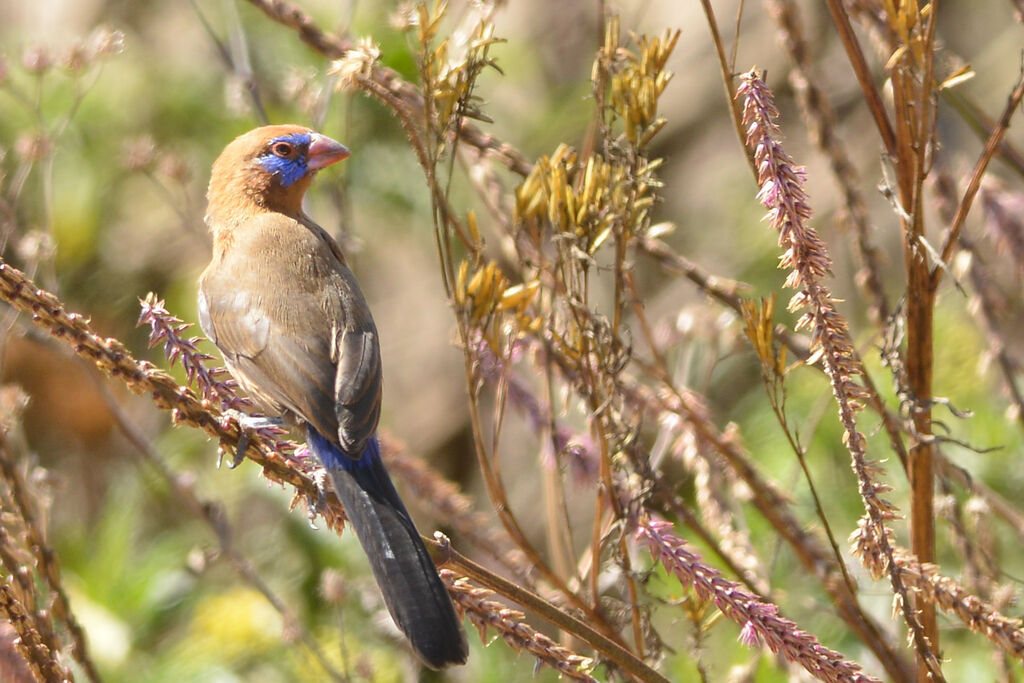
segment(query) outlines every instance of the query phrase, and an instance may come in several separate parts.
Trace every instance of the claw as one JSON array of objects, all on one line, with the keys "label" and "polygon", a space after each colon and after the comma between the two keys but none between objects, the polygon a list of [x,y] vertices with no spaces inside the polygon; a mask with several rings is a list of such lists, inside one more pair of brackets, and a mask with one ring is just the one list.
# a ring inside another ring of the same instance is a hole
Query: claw
[{"label": "claw", "polygon": [[244,459],[251,437],[251,432],[239,423],[240,429],[240,436],[232,459],[228,466],[230,470],[236,469]]},{"label": "claw", "polygon": [[[225,424],[235,421],[239,428],[239,437],[234,454],[227,468],[236,469],[243,461],[252,436],[252,431],[274,427],[282,427],[284,423],[280,417],[258,416],[249,415],[238,410],[228,409],[223,412]],[[217,465],[218,470],[223,462],[224,452],[223,448],[219,454]]]}]

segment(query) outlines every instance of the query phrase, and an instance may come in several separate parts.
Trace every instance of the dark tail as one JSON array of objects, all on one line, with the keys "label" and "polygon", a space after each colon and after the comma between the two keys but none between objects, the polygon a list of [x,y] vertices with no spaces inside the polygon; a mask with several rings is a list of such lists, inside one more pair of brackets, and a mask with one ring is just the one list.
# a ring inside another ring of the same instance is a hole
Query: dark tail
[{"label": "dark tail", "polygon": [[406,634],[415,651],[425,664],[435,669],[465,662],[468,654],[466,640],[449,595],[410,517],[381,461],[376,437],[370,438],[361,459],[355,460],[343,454],[338,447],[309,427],[306,432],[309,444],[331,477],[336,492],[367,556],[389,612],[400,630]]}]

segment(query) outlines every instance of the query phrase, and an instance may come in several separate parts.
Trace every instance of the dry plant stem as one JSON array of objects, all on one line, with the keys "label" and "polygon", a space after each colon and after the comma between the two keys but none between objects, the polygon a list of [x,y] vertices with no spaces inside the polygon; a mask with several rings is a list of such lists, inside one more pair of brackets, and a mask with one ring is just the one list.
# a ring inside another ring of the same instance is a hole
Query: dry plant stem
[{"label": "dry plant stem", "polygon": [[[896,132],[895,162],[907,284],[906,347],[903,357],[912,401],[911,418],[914,428],[909,455],[911,547],[914,553],[922,562],[933,562],[935,557],[934,464],[935,443],[932,434],[931,402],[934,359],[934,311],[936,288],[923,242],[927,239],[924,221],[922,186],[927,175],[934,128],[933,64],[937,3],[932,1],[923,36],[919,24],[926,20],[910,7],[894,10],[901,15],[889,17],[890,23],[917,21],[916,26],[908,29],[907,40],[891,69]],[[915,635],[919,657],[917,681],[925,683],[936,670],[935,653],[941,651],[935,605],[920,599],[913,601],[927,644]]]},{"label": "dry plant stem", "polygon": [[771,94],[758,72],[744,74],[738,95],[744,99],[744,121],[747,126],[747,144],[754,150],[758,163],[759,198],[769,211],[769,219],[780,235],[779,242],[785,250],[781,266],[791,270],[785,285],[798,290],[788,306],[792,310],[809,308],[797,324],[813,329],[813,349],[817,351],[830,382],[839,410],[846,448],[850,454],[866,511],[866,519],[859,530],[858,552],[876,576],[887,571],[923,666],[917,672],[924,670],[942,681],[941,668],[926,638],[926,632],[910,603],[909,596],[896,569],[885,520],[893,518],[895,508],[879,496],[889,488],[875,481],[881,471],[878,464],[866,459],[865,437],[858,431],[855,416],[868,393],[854,380],[864,374],[849,338],[846,322],[834,307],[835,300],[821,280],[830,272],[831,262],[827,249],[814,230],[805,224],[811,213],[803,186],[803,170],[797,168],[778,142],[780,132],[775,120],[778,116]]},{"label": "dry plant stem", "polygon": [[[23,541],[15,539],[5,525],[0,525],[0,582],[11,591],[12,598],[17,602],[6,612],[0,607],[0,621],[16,624],[18,634],[31,632],[27,639],[39,643],[33,650],[36,657],[53,659],[52,665],[59,668],[58,655],[62,648],[56,636],[51,614],[39,604],[47,602],[49,596],[40,591],[35,574],[27,566],[27,552]],[[35,663],[29,660],[30,652],[19,650],[22,657],[31,668],[37,668]],[[24,535],[18,529],[18,539],[23,539]],[[5,523],[13,525],[14,520],[9,518]]]},{"label": "dry plant stem", "polygon": [[[761,477],[754,466],[749,455],[736,443],[721,433],[711,421],[703,404],[690,391],[680,391],[668,380],[663,380],[667,396],[655,397],[648,388],[638,385],[624,391],[635,405],[653,413],[654,420],[664,411],[678,415],[690,425],[701,440],[710,445],[746,484],[752,496],[751,501],[777,532],[793,549],[806,570],[817,578],[829,596],[842,618],[878,658],[893,681],[910,681],[913,677],[909,664],[901,658],[890,639],[872,618],[861,609],[855,594],[851,593],[835,567],[832,556],[790,511],[790,503],[776,488],[773,483]],[[712,467],[720,466],[719,460],[713,460],[708,463]],[[667,514],[674,514],[670,508]]]},{"label": "dry plant stem", "polygon": [[[998,123],[991,131],[982,153],[975,165],[963,197],[958,206],[955,216],[947,234],[941,253],[942,264],[949,265],[951,261],[964,223],[979,189],[985,172],[989,163],[998,150],[1010,124],[1011,119],[1019,107],[1024,93],[1024,69],[1022,69],[1015,87],[1011,93]],[[935,267],[931,274],[932,288],[937,289],[945,268]]]},{"label": "dry plant stem", "polygon": [[592,647],[638,680],[668,683],[667,679],[635,656],[619,643],[607,638],[587,623],[568,614],[541,597],[490,572],[480,565],[458,553],[448,544],[424,538],[439,566],[453,568],[463,575],[522,606],[564,631],[572,634]]},{"label": "dry plant stem", "polygon": [[[483,441],[483,431],[479,413],[478,401],[470,399],[469,404],[472,429],[477,458],[492,505],[506,530],[531,564],[536,567],[541,576],[560,592],[572,606],[582,611],[590,621],[602,630],[608,637],[618,639],[614,628],[570,588],[563,578],[548,567],[520,527],[508,503],[500,476],[487,456],[487,451]],[[472,354],[464,353],[467,391],[471,397],[475,395],[476,375]],[[464,344],[468,344],[466,337],[466,322],[459,320],[459,326]]]},{"label": "dry plant stem", "polygon": [[734,73],[734,64],[730,64],[727,58],[724,43],[719,29],[717,20],[710,0],[701,0],[701,5],[705,15],[718,58],[721,77],[731,118],[739,141],[752,171],[756,173],[753,157],[743,144],[744,135],[740,111],[732,95],[735,90]]},{"label": "dry plant stem", "polygon": [[972,595],[955,581],[940,574],[937,567],[930,563],[922,563],[904,550],[898,550],[896,558],[899,570],[905,582],[917,592],[928,596],[929,600],[945,611],[959,617],[968,628],[985,636],[1004,652],[1024,663],[1024,629],[1020,618],[1006,618],[990,604]]},{"label": "dry plant stem", "polygon": [[871,300],[870,313],[874,322],[879,325],[890,317],[890,309],[882,283],[882,255],[871,239],[871,227],[865,200],[859,189],[857,172],[837,131],[835,114],[824,93],[812,76],[809,45],[805,39],[797,4],[792,0],[767,0],[767,4],[784,37],[783,42],[793,62],[789,77],[813,141],[828,158],[832,172],[841,189],[848,219],[852,225],[861,266],[857,279]]},{"label": "dry plant stem", "polygon": [[[659,262],[665,270],[684,276],[696,285],[710,297],[724,304],[738,314],[742,313],[738,291],[742,285],[707,273],[681,256],[676,254],[662,241],[644,237],[638,244],[641,251]],[[939,474],[955,481],[965,489],[985,500],[997,514],[1005,520],[1013,531],[1024,543],[1024,514],[992,488],[966,474],[963,470],[948,461],[939,451],[935,463]],[[903,431],[898,418],[886,406],[869,374],[862,377],[867,394],[867,403],[880,417],[892,447],[906,469],[908,457],[902,438]],[[787,330],[776,330],[776,335],[797,358],[806,359],[809,355],[805,346]],[[670,380],[662,378],[667,384],[671,384]],[[1024,409],[1020,418],[1024,422]]]},{"label": "dry plant stem", "polygon": [[[0,564],[12,582],[12,588],[16,589],[20,600],[26,603],[26,616],[33,621],[32,626],[41,642],[52,652],[59,652],[61,648],[49,612],[39,607],[39,603],[45,600],[38,587],[35,573],[26,569],[29,563],[25,540],[27,533],[22,530],[28,524],[23,520],[10,519],[7,526],[0,524]],[[0,447],[4,460],[12,460],[8,440],[0,435],[3,440]],[[17,505],[10,501],[10,496],[4,495],[0,500],[0,506],[16,509]],[[11,470],[15,467],[5,462],[4,471]]]},{"label": "dry plant stem", "polygon": [[300,639],[330,678],[335,681],[347,681],[346,677],[335,670],[315,639],[302,625],[297,615],[277,596],[244,555],[235,548],[233,542],[234,532],[225,516],[222,506],[209,500],[202,500],[196,494],[194,488],[168,466],[145,435],[127,415],[110,391],[97,377],[96,385],[123,435],[133,445],[143,461],[155,469],[173,492],[175,500],[183,505],[194,518],[204,521],[217,538],[220,556],[226,559],[242,580],[260,593],[281,616],[287,630],[297,632]]},{"label": "dry plant stem", "polygon": [[[998,124],[985,114],[974,101],[964,96],[954,88],[942,88],[940,94],[944,102],[955,110],[980,140],[987,140],[993,130]],[[1001,160],[1016,172],[1020,176],[1024,177],[1024,155],[1009,141],[1004,138],[999,144],[996,153]]]},{"label": "dry plant stem", "polygon": [[[68,343],[76,353],[92,363],[99,370],[120,380],[136,394],[149,395],[158,407],[171,411],[175,425],[186,425],[202,430],[233,452],[237,447],[240,435],[236,422],[226,423],[218,411],[207,402],[199,400],[187,387],[179,386],[169,374],[144,361],[137,361],[119,340],[97,336],[84,316],[66,312],[63,303],[53,294],[37,288],[19,271],[0,260],[0,297],[17,309],[31,315],[34,323],[50,331],[51,335]],[[260,434],[252,434],[244,455],[262,467],[262,473],[270,482],[295,487],[297,494],[314,501],[323,493],[310,475],[297,469],[295,462],[275,450],[274,444]],[[343,509],[332,491],[327,496],[320,513],[328,527],[336,531],[341,529],[344,519]],[[477,579],[484,583],[484,577],[500,587],[515,586],[481,567],[476,565]],[[579,621],[564,613],[555,617],[571,627]],[[584,610],[588,620],[601,625],[602,621],[592,611]],[[546,603],[550,611],[559,611],[552,605]],[[506,595],[499,587],[496,592]],[[522,591],[516,587],[515,595]]]},{"label": "dry plant stem", "polygon": [[[955,88],[943,87],[943,83],[935,82],[932,86],[981,140],[986,140],[995,124],[985,116],[978,105]],[[871,33],[883,59],[888,59],[898,45],[897,36],[880,13],[882,7],[878,4],[879,12],[854,11],[863,27]],[[998,156],[1018,174],[1024,176],[1024,154],[1005,139],[998,147]],[[947,56],[947,61],[951,62],[959,58],[950,49],[949,45],[943,45],[942,50]]]},{"label": "dry plant stem", "polygon": [[896,136],[879,92],[875,85],[868,65],[852,27],[847,13],[840,0],[826,0],[830,12],[842,43],[850,61],[882,140],[887,154],[892,157],[896,155]]},{"label": "dry plant stem", "polygon": [[85,633],[71,609],[69,600],[63,585],[57,555],[51,546],[46,543],[44,533],[35,517],[25,483],[17,469],[5,435],[0,427],[0,468],[3,480],[7,483],[18,515],[26,528],[28,545],[36,559],[38,572],[43,578],[53,598],[52,611],[54,616],[65,624],[71,637],[72,645],[71,654],[79,664],[90,681],[100,681],[99,674],[89,655]]},{"label": "dry plant stem", "polygon": [[535,568],[519,557],[515,557],[508,537],[497,530],[491,529],[488,517],[482,513],[473,511],[473,502],[461,492],[456,484],[440,475],[419,458],[406,455],[401,447],[389,438],[382,438],[382,455],[390,473],[401,478],[407,490],[412,491],[414,500],[424,502],[424,507],[430,510],[435,518],[444,520],[460,537],[488,554],[523,581],[532,585]]},{"label": "dry plant stem", "polygon": [[663,268],[669,272],[685,276],[709,296],[723,303],[736,312],[740,314],[742,298],[739,291],[750,288],[747,285],[706,273],[704,270],[681,255],[677,254],[663,241],[646,236],[639,236],[635,246],[642,252],[658,261]]},{"label": "dry plant stem", "polygon": [[[510,508],[502,481],[494,463],[488,458],[483,439],[483,429],[477,400],[471,399],[469,403],[470,415],[475,450],[488,495],[499,519],[518,548],[526,555],[527,561],[535,567],[542,577],[561,593],[572,606],[580,610],[609,637],[618,639],[615,629],[569,587],[565,580],[549,567],[526,536]],[[467,390],[471,397],[475,396],[477,374],[473,355],[467,351],[464,356]],[[465,349],[469,349],[467,321],[459,319],[459,328]]]},{"label": "dry plant stem", "polygon": [[8,580],[2,580],[0,584],[0,611],[12,625],[18,636],[13,643],[37,681],[48,683],[74,682],[74,677],[69,670],[60,666],[53,652],[42,642],[33,626],[33,621],[17,597]]},{"label": "dry plant stem", "polygon": [[[559,447],[556,439],[557,419],[552,407],[556,402],[552,380],[552,370],[550,360],[544,359],[544,370],[542,374],[543,390],[545,397],[544,419],[538,431],[543,445],[540,458],[544,489],[549,552],[553,555],[556,570],[560,576],[571,576],[575,579],[573,563],[573,547],[572,532],[568,510],[568,503],[561,473]],[[516,384],[516,378],[511,376],[511,370],[504,372],[504,365],[502,375],[511,383]],[[520,409],[525,409],[525,402],[519,401]],[[549,463],[545,466],[544,460],[550,458]]]},{"label": "dry plant stem", "polygon": [[860,665],[848,660],[839,653],[823,646],[813,635],[801,630],[795,623],[780,616],[777,605],[763,602],[756,596],[746,592],[737,584],[722,577],[718,571],[704,564],[701,557],[688,549],[682,539],[675,536],[669,523],[643,518],[636,521],[636,536],[649,550],[653,558],[679,579],[684,586],[691,586],[700,598],[712,601],[725,616],[743,626],[739,640],[749,645],[764,643],[776,654],[780,654],[804,667],[808,672],[820,680],[838,682],[878,682],[878,680],[862,671]]},{"label": "dry plant stem", "polygon": [[539,662],[547,664],[564,676],[574,680],[597,683],[596,679],[587,672],[594,666],[594,659],[582,657],[561,646],[523,622],[523,614],[489,598],[493,593],[488,589],[475,586],[466,578],[455,578],[455,573],[441,569],[441,576],[460,611],[476,626],[483,640],[487,629],[495,630],[502,639],[517,651],[526,650],[538,658]]},{"label": "dry plant stem", "polygon": [[[326,33],[298,6],[284,0],[249,0],[250,3],[262,11],[271,19],[296,31],[302,41],[321,54],[332,59],[340,59],[353,46],[351,42]],[[461,121],[458,131],[459,139],[500,162],[519,175],[528,175],[531,164],[514,148],[481,131],[470,122]],[[388,68],[374,65],[368,79],[399,101],[415,116],[421,118],[424,105],[423,99],[415,86],[403,80],[398,73]]]},{"label": "dry plant stem", "polygon": [[[998,322],[997,305],[991,292],[992,284],[979,262],[980,257],[974,247],[973,242],[962,236],[959,238],[960,249],[972,255],[968,273],[978,303],[976,316],[980,319],[991,352],[999,366],[1004,385],[1014,405],[1018,423],[1024,429],[1024,395],[1017,383],[1017,370],[1013,360],[1008,351],[1009,346],[1005,333],[1000,328]],[[1024,526],[1018,526],[1017,531],[1024,540]]]},{"label": "dry plant stem", "polygon": [[[717,501],[712,505],[700,502],[705,520],[718,527],[720,537],[729,541],[731,549],[728,555],[717,539],[713,539],[681,503],[672,507],[686,511],[680,515],[687,525],[694,529],[711,547],[737,577],[755,592],[768,592],[768,578],[759,574],[760,562],[747,534],[740,532],[732,514],[726,511],[727,504]],[[653,356],[656,369],[648,367],[648,372],[659,381],[671,376],[664,355],[658,347],[652,328],[646,314],[634,277],[630,274],[628,278],[629,291],[633,302],[634,313]],[[656,490],[665,490],[665,483],[657,472],[650,472],[645,475],[653,481]],[[671,494],[665,497],[670,504],[679,502]],[[761,583],[763,588],[754,588],[756,583]],[[709,496],[715,495],[709,491],[714,487],[708,485]],[[740,565],[747,566],[746,570],[739,570]],[[751,567],[751,558],[755,564]]]}]

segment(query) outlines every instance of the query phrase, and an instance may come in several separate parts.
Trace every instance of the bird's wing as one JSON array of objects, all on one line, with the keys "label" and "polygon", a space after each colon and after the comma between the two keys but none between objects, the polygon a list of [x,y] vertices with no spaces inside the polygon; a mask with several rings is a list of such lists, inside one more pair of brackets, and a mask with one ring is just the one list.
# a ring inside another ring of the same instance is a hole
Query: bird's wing
[{"label": "bird's wing", "polygon": [[327,234],[278,214],[255,219],[239,230],[236,241],[220,262],[214,261],[201,280],[200,317],[204,328],[224,354],[242,385],[263,402],[307,422],[326,437],[339,442],[345,453],[358,458],[367,439],[374,433],[379,415],[381,380],[379,345],[373,320],[351,271],[339,260]]},{"label": "bird's wing", "polygon": [[341,331],[338,340],[338,355],[335,382],[336,414],[339,426],[338,431],[341,446],[345,452],[357,457],[361,454],[365,443],[375,432],[379,418],[381,399],[381,363],[378,340],[371,321],[370,327],[358,326]]}]

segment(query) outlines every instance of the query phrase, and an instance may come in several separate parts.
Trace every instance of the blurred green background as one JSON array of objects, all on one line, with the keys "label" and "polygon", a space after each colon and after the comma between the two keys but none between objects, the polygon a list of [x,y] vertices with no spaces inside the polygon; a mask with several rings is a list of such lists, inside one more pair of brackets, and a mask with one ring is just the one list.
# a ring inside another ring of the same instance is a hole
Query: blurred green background
[{"label": "blurred green background", "polygon": [[[327,62],[247,3],[216,0],[171,3],[88,0],[0,1],[0,146],[3,151],[3,259],[29,272],[107,335],[123,339],[136,354],[166,367],[160,349],[146,350],[146,330],[135,328],[139,298],[154,290],[178,317],[194,322],[196,279],[210,256],[203,216],[209,166],[228,140],[261,123],[247,79],[271,122],[308,124],[345,143],[354,153],[344,164],[320,174],[308,199],[308,213],[343,240],[383,336],[386,377],[382,426],[489,506],[477,478],[468,430],[463,364],[439,276],[426,186],[400,126],[381,106],[360,96],[334,93]],[[320,681],[319,669],[269,604],[224,562],[210,558],[217,544],[206,525],[190,516],[120,432],[100,392],[105,385],[170,466],[192,478],[200,496],[221,503],[236,533],[234,541],[275,593],[294,608],[334,662],[356,680],[410,680],[419,674],[396,642],[354,538],[312,530],[300,511],[288,511],[290,492],[267,486],[253,466],[215,470],[216,447],[195,431],[169,428],[168,416],[30,333],[4,310],[2,382],[22,386],[32,400],[24,414],[24,444],[50,475],[38,484],[52,497],[49,523],[75,610],[88,632],[93,656],[109,681]],[[763,223],[746,159],[732,128],[710,39],[698,2],[511,2],[496,13],[497,33],[509,41],[492,50],[505,75],[486,71],[478,92],[494,123],[484,127],[532,159],[564,142],[581,145],[593,113],[590,78],[602,7],[621,13],[624,29],[652,33],[681,27],[683,34],[669,67],[676,73],[660,107],[668,120],[654,153],[666,159],[660,219],[676,223],[672,246],[713,273],[747,282],[754,296],[779,289],[776,237]],[[690,386],[709,395],[720,425],[734,420],[763,471],[790,490],[804,519],[812,520],[806,485],[765,401],[757,366],[735,320],[685,282],[667,277],[651,262],[637,261],[649,317],[679,344],[672,362]],[[993,451],[982,455],[951,445],[943,451],[1013,501],[1024,486],[1020,429],[1005,414],[1006,402],[968,299],[946,284],[937,318],[936,391],[973,417],[942,416],[954,437]],[[787,151],[806,165],[815,220],[836,261],[834,289],[882,388],[889,387],[854,279],[855,255],[836,218],[839,197],[825,161],[810,143],[785,78],[789,63],[762,4],[747,2],[736,66],[765,68],[780,101]],[[898,221],[880,192],[882,152],[822,3],[803,2],[802,7],[818,75],[841,119],[888,264],[886,287],[894,302],[903,288]],[[945,68],[967,59],[978,74],[960,89],[994,117],[1018,73],[1024,32],[1009,2],[944,4],[940,28]],[[861,510],[827,386],[811,371],[791,378],[789,403],[842,543]],[[761,520],[751,517],[752,537],[770,565],[788,615],[834,648],[878,670],[838,621]],[[357,37],[370,34],[381,47],[383,63],[415,80],[413,46],[389,22],[392,3],[304,1],[300,5],[328,30]],[[530,680],[534,660],[475,637],[469,666],[446,675],[460,681]],[[538,539],[543,535],[542,511],[535,508],[536,440],[520,425],[522,452],[508,454],[512,504]],[[997,675],[987,645],[945,620],[949,680],[988,680]],[[991,257],[992,282],[1009,302],[1003,320],[1011,340],[1022,331],[1019,272],[984,237],[980,209],[967,228]],[[973,163],[982,143],[946,108],[939,121],[942,160],[960,177]],[[703,645],[715,681],[753,657],[735,642],[737,629],[722,623]],[[674,679],[689,680],[695,672],[684,619],[666,618],[656,624],[676,649],[663,670]],[[1007,581],[1018,594],[1024,563],[1012,536],[996,526]],[[82,63],[75,50],[111,30],[122,32],[124,43]],[[865,604],[888,621],[889,588],[864,579]],[[940,530],[940,561],[954,577],[959,563]],[[754,680],[784,680],[789,676],[766,661],[752,675]],[[891,460],[892,500],[904,506],[903,475]],[[727,36],[738,4],[713,2]],[[480,206],[460,182],[455,187],[461,210]],[[997,163],[993,168],[1019,194],[1022,180]],[[410,502],[423,529],[444,527]],[[881,453],[885,443],[866,416],[864,429]],[[651,592],[677,598],[680,588],[668,581]],[[583,489],[570,501],[584,510],[594,489]],[[1019,124],[1007,138],[1024,147]],[[469,10],[453,5],[456,20]]]}]

